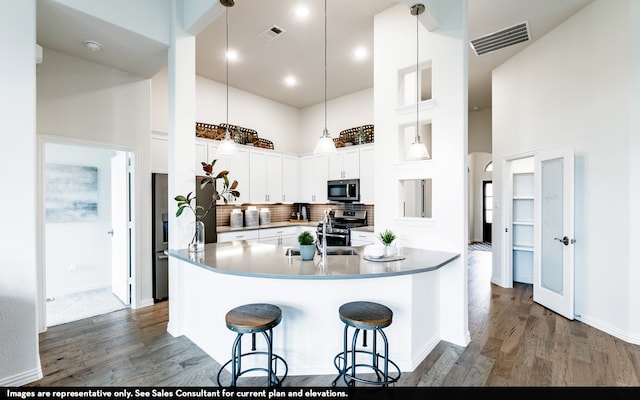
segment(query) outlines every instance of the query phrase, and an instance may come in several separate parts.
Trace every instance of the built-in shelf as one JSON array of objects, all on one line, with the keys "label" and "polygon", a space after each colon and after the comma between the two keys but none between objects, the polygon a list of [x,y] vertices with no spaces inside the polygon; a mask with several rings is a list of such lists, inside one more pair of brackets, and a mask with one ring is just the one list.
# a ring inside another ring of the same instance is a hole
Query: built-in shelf
[{"label": "built-in shelf", "polygon": [[519,245],[514,245],[512,249],[514,250],[512,251],[524,251],[533,252],[534,250],[533,246]]},{"label": "built-in shelf", "polygon": [[534,198],[529,196],[515,196],[514,195],[513,200],[534,200]]},{"label": "built-in shelf", "polygon": [[517,225],[532,226],[534,225],[534,222],[532,221],[513,221],[513,225]]}]

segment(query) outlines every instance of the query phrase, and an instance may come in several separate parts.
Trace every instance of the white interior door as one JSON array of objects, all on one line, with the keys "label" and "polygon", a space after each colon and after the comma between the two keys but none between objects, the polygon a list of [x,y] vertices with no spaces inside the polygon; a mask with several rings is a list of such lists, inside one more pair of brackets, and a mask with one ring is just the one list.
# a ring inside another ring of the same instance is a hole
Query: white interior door
[{"label": "white interior door", "polygon": [[535,227],[534,272],[533,298],[536,302],[570,319],[574,319],[574,155],[572,149],[540,152],[536,156],[535,168],[536,186]]},{"label": "white interior door", "polygon": [[111,159],[111,213],[112,227],[109,233],[112,237],[112,292],[126,305],[130,305],[130,286],[129,279],[130,273],[129,250],[129,187],[128,158],[126,152],[118,151],[115,156]]}]

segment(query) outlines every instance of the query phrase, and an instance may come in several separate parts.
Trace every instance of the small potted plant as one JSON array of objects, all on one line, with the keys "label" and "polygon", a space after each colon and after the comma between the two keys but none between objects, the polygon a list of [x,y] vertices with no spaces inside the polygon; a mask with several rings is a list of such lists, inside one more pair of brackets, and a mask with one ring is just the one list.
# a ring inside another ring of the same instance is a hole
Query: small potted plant
[{"label": "small potted plant", "polygon": [[385,247],[385,256],[392,256],[394,252],[391,246],[393,242],[396,238],[395,234],[391,231],[387,229],[385,231],[380,233],[379,237],[382,243]]},{"label": "small potted plant", "polygon": [[316,251],[316,247],[314,243],[315,240],[312,234],[308,231],[303,231],[298,235],[298,240],[300,247],[300,254],[302,260],[312,260],[314,256]]}]

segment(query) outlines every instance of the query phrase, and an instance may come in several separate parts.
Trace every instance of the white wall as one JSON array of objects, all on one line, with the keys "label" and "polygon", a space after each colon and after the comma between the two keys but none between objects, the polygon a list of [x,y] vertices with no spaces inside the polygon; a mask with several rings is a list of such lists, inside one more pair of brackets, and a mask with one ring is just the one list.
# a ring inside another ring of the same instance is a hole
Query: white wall
[{"label": "white wall", "polygon": [[[297,154],[311,153],[317,140],[321,136],[324,126],[324,102],[302,109],[298,109],[230,86],[229,91],[229,123],[256,130],[259,136],[273,142],[275,150]],[[367,89],[328,101],[328,126],[331,137],[338,137],[340,131],[354,127],[373,123],[373,89]],[[226,123],[226,88],[225,84],[196,75],[196,121],[214,124]],[[152,82],[153,92],[152,131],[168,132],[167,106],[168,102],[167,73],[166,67],[153,77]]]},{"label": "white wall", "polygon": [[492,109],[483,109],[485,110],[471,111],[468,114],[469,121],[468,138],[468,150],[469,154],[476,152],[492,153]]},{"label": "white wall", "polygon": [[[373,114],[373,88],[370,88],[327,101],[327,126],[329,133],[332,138],[338,138],[340,132],[347,129],[364,125],[373,124],[374,119]],[[324,126],[324,102],[310,106],[301,110],[300,124],[298,137],[300,142],[298,153],[312,153],[316,143],[323,132]]]},{"label": "white wall", "polygon": [[[399,155],[403,140],[401,127],[415,125],[415,104],[399,110],[399,71],[415,69],[415,20],[406,4],[398,4],[375,16],[374,23],[374,115],[376,132],[375,149],[376,202],[375,223],[376,230],[392,229],[409,246],[449,251],[461,254],[460,258],[440,271],[442,292],[440,308],[440,331],[442,339],[463,345],[468,343],[466,287],[467,197],[467,87],[466,0],[449,2],[450,20],[462,28],[430,32],[420,25],[420,63],[432,62],[432,95],[437,105],[432,108],[421,107],[420,118],[422,123],[432,121],[432,161],[406,162]],[[433,178],[433,219],[401,218],[400,180]]]},{"label": "white wall", "polygon": [[36,200],[37,192],[36,128],[34,117],[36,110],[35,98],[36,84],[35,55],[36,0],[0,1],[0,35],[4,38],[0,43],[0,50],[4,55],[0,67],[0,86],[2,90],[0,97],[0,135],[3,144],[0,148],[0,186],[3,194],[0,198],[0,207],[3,211],[0,241],[0,386],[17,386],[38,379],[42,376],[38,351],[38,340],[36,322],[36,267],[38,260],[36,221],[40,209]]},{"label": "white wall", "polygon": [[98,214],[95,220],[76,222],[49,222],[45,222],[46,297],[54,297],[104,287],[111,287],[111,237],[107,233],[111,228],[111,157],[115,156],[116,151],[78,146],[72,146],[48,143],[44,150],[46,163],[97,167],[98,173]]},{"label": "white wall", "polygon": [[40,66],[37,78],[37,127],[42,139],[84,144],[135,151],[137,157],[134,161],[137,180],[133,182],[133,197],[137,230],[134,238],[137,251],[133,256],[136,267],[132,300],[133,308],[152,304],[151,239],[151,196],[150,149],[151,81],[129,73],[45,49],[43,62]]},{"label": "white wall", "polygon": [[[638,112],[631,113],[630,99],[638,99],[638,88],[631,89],[632,75],[637,80],[638,69],[633,70],[629,50],[640,46],[637,31],[633,42],[629,34],[631,27],[640,25],[640,13],[629,12],[634,0],[596,0],[568,20],[496,69],[493,74],[493,129],[494,177],[502,177],[501,160],[506,156],[550,148],[574,147],[576,157],[575,236],[575,312],[587,323],[621,338],[640,343],[640,330],[636,321],[640,311],[640,304],[636,295],[638,284],[636,244],[628,240],[640,222],[637,213],[630,214],[631,205],[630,184],[638,178],[637,164],[633,168],[630,160],[638,157],[630,152],[630,140],[638,134],[631,130],[630,121],[637,121]],[[502,281],[502,259],[503,220],[499,209],[494,215],[494,281]],[[504,186],[494,178],[494,193],[499,200]]]}]

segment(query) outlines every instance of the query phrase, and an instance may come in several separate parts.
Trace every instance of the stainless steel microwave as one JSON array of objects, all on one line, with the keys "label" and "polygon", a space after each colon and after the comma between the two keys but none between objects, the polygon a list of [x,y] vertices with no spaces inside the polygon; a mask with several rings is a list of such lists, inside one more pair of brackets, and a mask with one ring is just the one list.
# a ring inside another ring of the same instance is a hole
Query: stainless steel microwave
[{"label": "stainless steel microwave", "polygon": [[356,202],[360,201],[360,179],[347,179],[343,180],[327,180],[327,197],[329,201],[350,202]]}]

